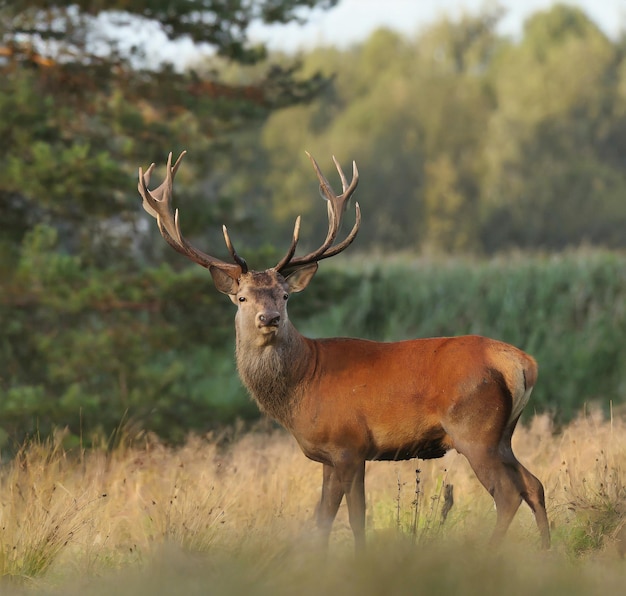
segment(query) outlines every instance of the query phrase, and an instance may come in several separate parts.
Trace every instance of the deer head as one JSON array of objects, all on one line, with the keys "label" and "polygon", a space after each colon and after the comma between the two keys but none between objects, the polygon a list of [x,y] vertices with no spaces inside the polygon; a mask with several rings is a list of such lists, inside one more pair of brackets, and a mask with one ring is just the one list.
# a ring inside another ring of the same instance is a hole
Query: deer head
[{"label": "deer head", "polygon": [[172,210],[173,180],[186,152],[183,151],[172,167],[172,153],[168,157],[165,181],[151,192],[148,187],[155,164],[151,164],[145,173],[140,167],[138,189],[143,199],[143,208],[156,219],[163,238],[177,251],[201,266],[209,269],[217,289],[228,296],[238,308],[237,329],[248,334],[254,328],[254,341],[259,345],[271,343],[288,324],[286,305],[289,294],[302,291],[308,284],[317,270],[319,261],[340,253],[352,243],[358,232],[361,219],[359,204],[355,204],[356,220],[352,230],[342,242],[335,243],[348,202],[358,184],[358,171],[354,161],[352,181],[348,181],[337,160],[333,157],[342,185],[342,193],[337,195],[312,156],[307,153],[319,181],[321,195],[327,201],[328,219],[328,231],[324,242],[315,250],[301,257],[295,256],[300,230],[300,217],[296,218],[291,244],[286,254],[275,266],[263,271],[249,270],[246,261],[236,252],[225,225],[223,231],[225,243],[233,262],[226,262],[203,252],[192,246],[181,233],[178,209]]}]

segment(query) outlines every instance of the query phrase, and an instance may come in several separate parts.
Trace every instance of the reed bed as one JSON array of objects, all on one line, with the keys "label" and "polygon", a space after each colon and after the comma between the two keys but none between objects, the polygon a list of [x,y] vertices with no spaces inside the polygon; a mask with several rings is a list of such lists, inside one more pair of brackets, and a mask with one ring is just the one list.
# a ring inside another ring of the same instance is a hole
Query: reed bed
[{"label": "reed bed", "polygon": [[[368,463],[366,482],[369,550],[363,558],[355,558],[344,504],[335,523],[328,554],[318,547],[313,518],[321,487],[321,465],[306,460],[291,437],[274,428],[226,436],[190,437],[183,446],[171,448],[148,435],[120,442],[115,448],[97,447],[66,452],[62,447],[62,433],[47,442],[30,442],[0,472],[0,593],[4,594],[242,594],[317,594],[326,590],[346,594],[410,593],[499,594],[589,594],[622,589],[626,578],[623,535],[626,510],[626,422],[616,415],[608,420],[587,412],[556,433],[548,416],[538,416],[515,433],[514,447],[519,459],[544,482],[554,538],[551,552],[542,554],[532,513],[523,504],[501,549],[495,552],[486,545],[495,517],[492,500],[478,483],[464,458],[452,452],[440,460]],[[454,502],[443,522],[442,512],[450,507],[450,485]]]}]

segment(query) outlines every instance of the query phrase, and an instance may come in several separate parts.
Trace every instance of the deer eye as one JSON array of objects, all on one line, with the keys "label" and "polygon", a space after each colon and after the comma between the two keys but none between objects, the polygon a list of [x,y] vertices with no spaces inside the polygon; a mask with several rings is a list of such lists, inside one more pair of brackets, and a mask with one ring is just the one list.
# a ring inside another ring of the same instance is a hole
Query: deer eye
[{"label": "deer eye", "polygon": [[239,296],[238,299],[239,302],[245,302],[246,300],[247,299],[243,296]]},{"label": "deer eye", "polygon": [[283,296],[283,298],[285,301],[288,300],[289,296],[288,292],[287,294],[286,292]]}]

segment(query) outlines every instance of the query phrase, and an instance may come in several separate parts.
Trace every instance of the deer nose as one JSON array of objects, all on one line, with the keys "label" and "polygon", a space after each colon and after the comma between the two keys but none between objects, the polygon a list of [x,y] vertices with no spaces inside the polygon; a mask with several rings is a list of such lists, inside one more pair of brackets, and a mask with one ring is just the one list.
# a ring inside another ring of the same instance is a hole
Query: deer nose
[{"label": "deer nose", "polygon": [[259,327],[279,326],[280,318],[280,313],[276,311],[265,311],[257,314],[257,323]]}]

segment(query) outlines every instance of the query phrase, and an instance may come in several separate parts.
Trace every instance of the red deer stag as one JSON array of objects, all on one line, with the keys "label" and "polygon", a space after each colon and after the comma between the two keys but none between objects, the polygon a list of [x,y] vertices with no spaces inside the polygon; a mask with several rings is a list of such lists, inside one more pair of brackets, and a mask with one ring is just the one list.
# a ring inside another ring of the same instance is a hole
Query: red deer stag
[{"label": "red deer stag", "polygon": [[317,524],[325,543],[344,494],[357,550],[365,547],[365,507],[364,476],[366,460],[394,460],[439,458],[452,448],[466,456],[477,477],[495,500],[497,519],[491,542],[496,545],[504,536],[523,498],[534,513],[544,549],[551,545],[542,483],[517,461],[511,447],[511,437],[537,379],[537,365],[532,357],[506,343],[478,336],[420,339],[388,343],[349,338],[309,339],[301,335],[287,318],[288,295],[304,290],[316,272],[320,260],[334,256],[348,247],[356,236],[361,220],[358,202],[354,227],[343,241],[335,243],[344,212],[359,180],[355,163],[350,183],[333,157],[344,191],[337,196],[314,159],[309,155],[327,203],[329,228],[322,246],[305,256],[295,257],[301,219],[297,218],[290,248],[276,266],[260,272],[249,270],[244,259],[237,254],[224,225],[224,240],[234,262],[224,262],[193,247],[181,234],[178,213],[171,209],[173,181],[184,151],[173,166],[170,152],[165,181],[153,191],[147,190],[154,164],[144,173],[140,167],[138,188],[146,211],[156,219],[162,236],[176,250],[209,270],[218,290],[228,295],[238,309],[235,317],[237,366],[241,379],[261,409],[290,431],[307,457],[323,464],[322,497],[317,509]]}]

